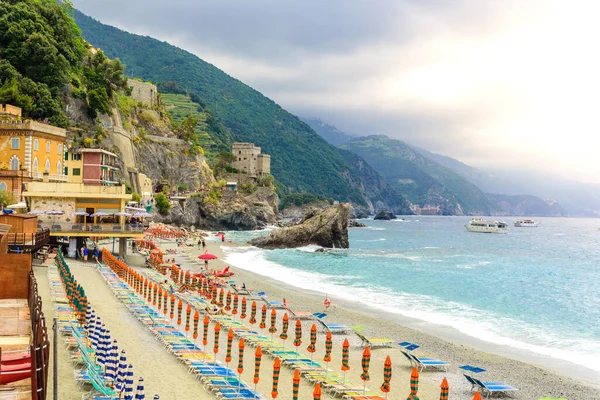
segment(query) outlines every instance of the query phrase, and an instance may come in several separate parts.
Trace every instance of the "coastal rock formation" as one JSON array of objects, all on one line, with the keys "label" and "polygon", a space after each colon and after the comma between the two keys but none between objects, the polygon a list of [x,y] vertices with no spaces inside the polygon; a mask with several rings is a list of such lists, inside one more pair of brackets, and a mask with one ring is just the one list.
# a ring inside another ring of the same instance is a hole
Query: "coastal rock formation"
[{"label": "coastal rock formation", "polygon": [[350,221],[349,219],[348,226],[349,228],[354,227],[366,227],[366,225],[362,223],[352,219]]},{"label": "coastal rock formation", "polygon": [[373,218],[376,220],[389,220],[396,219],[396,217],[394,214],[387,210],[382,210]]},{"label": "coastal rock formation", "polygon": [[268,249],[285,248],[292,248],[310,245],[317,245],[328,248],[349,248],[348,233],[348,218],[350,207],[348,204],[338,204],[321,211],[315,210],[311,212],[297,225],[290,227],[279,229],[274,231],[268,236],[259,237],[252,240],[249,243],[255,246]]}]

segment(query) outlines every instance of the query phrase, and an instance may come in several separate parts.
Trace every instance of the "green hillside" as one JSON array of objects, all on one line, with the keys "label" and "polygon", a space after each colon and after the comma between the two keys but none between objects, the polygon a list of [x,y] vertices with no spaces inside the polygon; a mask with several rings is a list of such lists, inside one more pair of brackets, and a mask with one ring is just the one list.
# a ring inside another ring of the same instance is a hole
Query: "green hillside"
[{"label": "green hillside", "polygon": [[198,96],[209,106],[224,125],[231,130],[232,140],[253,142],[262,148],[263,152],[271,155],[272,174],[291,191],[320,194],[337,200],[352,201],[360,205],[366,205],[367,201],[355,187],[362,186],[362,182],[336,148],[330,145],[303,122],[260,93],[192,54],[169,44],[147,37],[132,34],[102,24],[76,11],[74,17],[82,32],[85,39],[111,57],[118,57],[127,66],[126,73],[161,84],[171,82]]},{"label": "green hillside", "polygon": [[402,141],[391,139],[383,135],[374,135],[355,139],[341,146],[363,157],[370,165],[378,171],[397,192],[407,197],[411,202],[420,206],[440,206],[444,214],[452,215],[469,214],[483,214],[488,215],[497,212],[497,208],[482,191],[456,173],[427,158],[416,152]]}]

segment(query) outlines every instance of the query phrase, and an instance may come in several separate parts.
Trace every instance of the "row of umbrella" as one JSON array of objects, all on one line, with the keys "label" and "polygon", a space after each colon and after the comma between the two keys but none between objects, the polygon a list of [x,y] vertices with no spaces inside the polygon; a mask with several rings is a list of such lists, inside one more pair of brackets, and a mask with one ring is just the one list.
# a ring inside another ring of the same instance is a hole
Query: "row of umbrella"
[{"label": "row of umbrella", "polygon": [[[100,217],[114,215],[118,216],[131,217],[151,217],[152,214],[145,212],[137,212],[133,214],[125,212],[111,213],[102,212],[98,212],[91,214],[81,211],[77,211],[70,214],[70,215],[75,216],[83,216]],[[63,211],[55,210],[44,211],[38,210],[33,210],[27,213],[33,215],[63,215],[64,213]]]}]

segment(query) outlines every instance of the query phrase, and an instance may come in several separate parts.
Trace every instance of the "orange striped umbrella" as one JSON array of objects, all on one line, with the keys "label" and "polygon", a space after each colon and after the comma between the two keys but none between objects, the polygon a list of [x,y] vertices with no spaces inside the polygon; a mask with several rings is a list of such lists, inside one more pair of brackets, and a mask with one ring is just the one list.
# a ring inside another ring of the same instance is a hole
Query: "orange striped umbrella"
[{"label": "orange striped umbrella", "polygon": [[215,355],[218,353],[219,349],[219,340],[220,328],[220,324],[217,320],[217,322],[214,329],[214,346],[213,351]]},{"label": "orange striped umbrella", "polygon": [[152,305],[156,306],[157,302],[158,287],[156,283],[155,283],[153,288],[153,292]]},{"label": "orange striped umbrella", "polygon": [[194,340],[196,340],[198,336],[198,331],[199,317],[199,313],[197,309],[194,313],[193,320],[193,334],[192,336]]},{"label": "orange striped umbrella", "polygon": [[300,369],[297,368],[294,373],[293,380],[293,400],[298,400],[299,389],[300,379]]},{"label": "orange striped umbrella", "polygon": [[474,396],[472,400],[482,400],[481,393],[482,392],[475,392]]},{"label": "orange striped umbrella", "polygon": [[369,372],[370,362],[371,355],[369,347],[365,347],[362,358],[361,363],[361,364],[363,371],[361,375],[361,379],[366,382],[366,381],[370,380]]},{"label": "orange striped umbrella", "polygon": [[162,309],[162,305],[163,291],[161,287],[159,287],[158,294],[158,310],[160,311]]},{"label": "orange striped umbrella", "polygon": [[251,312],[249,322],[252,325],[256,323],[256,312],[257,308],[256,303],[257,302],[253,301],[251,307]]},{"label": "orange striped umbrella", "polygon": [[181,326],[182,321],[183,303],[181,299],[180,299],[178,303],[178,310],[177,325]]},{"label": "orange striped umbrella", "polygon": [[273,334],[277,331],[276,324],[276,316],[277,318],[276,310],[274,309],[272,309],[271,316],[271,323],[269,329],[268,328],[269,333]]},{"label": "orange striped umbrella", "polygon": [[316,400],[320,400],[322,395],[320,383],[318,382],[317,382],[314,389],[313,394],[313,399]]},{"label": "orange striped umbrella", "polygon": [[239,297],[237,293],[235,293],[233,299],[233,304],[232,315],[237,315],[238,311],[238,309]]},{"label": "orange striped umbrella", "polygon": [[170,300],[170,319],[172,320],[174,317],[175,298],[175,297],[172,293]]},{"label": "orange striped umbrella", "polygon": [[231,329],[229,329],[228,334],[228,338],[226,351],[226,355],[225,359],[226,363],[232,362],[231,361],[232,357],[231,352],[232,354],[232,346],[234,335],[233,330]]},{"label": "orange striped umbrella", "polygon": [[146,279],[144,279],[144,298],[145,298],[149,301],[151,300],[151,296],[150,293],[151,289],[150,288],[149,281]]},{"label": "orange striped umbrella", "polygon": [[287,341],[288,336],[289,318],[288,313],[285,313],[283,317],[283,322],[282,331],[280,335],[280,338],[285,341],[286,339]]},{"label": "orange striped umbrella", "polygon": [[189,332],[190,328],[191,310],[192,311],[191,305],[188,302],[186,310],[186,322],[185,327],[186,335],[187,337],[187,332]]},{"label": "orange striped umbrella", "polygon": [[326,336],[325,348],[326,352],[325,351],[324,361],[328,363],[331,361],[331,353],[333,345],[332,340],[332,336],[331,331],[327,331]]},{"label": "orange striped umbrella", "polygon": [[310,343],[308,347],[307,346],[307,351],[311,353],[311,360],[312,358],[312,353],[316,352],[316,351],[317,329],[315,324],[313,323],[311,328],[310,335]]},{"label": "orange striped umbrella", "polygon": [[163,294],[163,314],[166,315],[167,315],[168,311],[168,294],[166,290],[165,290]]},{"label": "orange striped umbrella", "polygon": [[408,399],[413,400],[418,400],[418,397],[416,396],[418,391],[419,375],[418,369],[414,366],[411,373],[410,382],[410,391],[411,391],[409,396]]},{"label": "orange striped umbrella", "polygon": [[229,289],[227,292],[225,304],[225,311],[230,311],[231,309],[231,303],[232,299],[231,292]]},{"label": "orange striped umbrella", "polygon": [[259,326],[262,330],[263,329],[266,327],[266,319],[267,309],[265,304],[263,304],[263,306],[261,310],[261,321]]},{"label": "orange striped umbrella", "polygon": [[188,282],[191,284],[191,278],[190,271],[186,271],[184,279],[184,284]]},{"label": "orange striped umbrella", "polygon": [[261,360],[262,356],[262,351],[260,346],[257,346],[255,353],[255,368],[253,381],[255,385],[258,384],[260,377],[259,378]]},{"label": "orange striped umbrella", "polygon": [[203,333],[203,342],[202,340],[203,346],[207,346],[208,342],[208,331],[210,320],[208,316],[209,315],[205,315],[203,322],[204,326]]},{"label": "orange striped umbrella", "polygon": [[213,284],[212,293],[212,297],[211,304],[217,304],[217,288],[216,284]]},{"label": "orange striped umbrella", "polygon": [[247,298],[243,297],[241,303],[241,310],[240,319],[245,319],[247,315],[246,314],[246,308],[247,304],[246,303],[246,299]]},{"label": "orange striped umbrella", "polygon": [[239,349],[238,358],[238,365],[237,370],[238,374],[242,374],[244,370],[243,362],[245,343],[244,344],[244,339],[242,336],[239,341],[238,345]]},{"label": "orange striped umbrella", "polygon": [[302,343],[302,327],[301,323],[299,319],[296,320],[295,333],[295,339],[293,343],[295,347],[299,347]]},{"label": "orange striped umbrella", "polygon": [[224,290],[225,289],[221,288],[219,294],[218,307],[221,308],[224,306]]},{"label": "orange striped umbrella", "polygon": [[278,357],[277,357],[274,362],[273,367],[273,379],[272,392],[271,394],[273,399],[277,398],[278,392],[278,385],[281,366],[280,358]]},{"label": "orange striped umbrella", "polygon": [[342,356],[342,363],[341,370],[345,372],[346,371],[350,369],[349,362],[349,342],[347,338],[346,338],[343,343]]},{"label": "orange striped umbrella", "polygon": [[390,383],[392,376],[392,362],[389,356],[387,356],[385,361],[384,364],[384,370],[383,375],[384,377],[384,381],[380,388],[382,392],[386,393],[386,399],[387,397],[387,393],[391,392],[390,391]]},{"label": "orange striped umbrella", "polygon": [[447,379],[444,377],[440,387],[441,387],[440,398],[440,400],[448,400],[449,396],[449,385]]}]

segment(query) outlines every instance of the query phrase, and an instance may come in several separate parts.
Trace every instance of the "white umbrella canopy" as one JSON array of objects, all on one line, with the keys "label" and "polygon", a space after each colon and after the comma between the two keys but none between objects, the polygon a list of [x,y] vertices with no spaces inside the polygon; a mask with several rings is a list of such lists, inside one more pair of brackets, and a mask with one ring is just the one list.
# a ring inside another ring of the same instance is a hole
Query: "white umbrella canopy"
[{"label": "white umbrella canopy", "polygon": [[28,214],[35,215],[45,215],[46,213],[45,211],[37,210],[31,210],[33,211],[29,211]]},{"label": "white umbrella canopy", "polygon": [[97,212],[92,214],[89,216],[96,217],[109,216],[110,214],[103,212]]},{"label": "white umbrella canopy", "polygon": [[70,214],[73,216],[88,216],[90,215],[86,212],[82,211],[77,211]]},{"label": "white umbrella canopy", "polygon": [[63,211],[57,210],[49,210],[51,211],[46,211],[45,214],[48,215],[63,215],[64,213]]},{"label": "white umbrella canopy", "polygon": [[125,212],[118,212],[120,213],[115,213],[114,215],[127,217],[131,217],[132,215],[132,214]]},{"label": "white umbrella canopy", "polygon": [[9,209],[26,209],[27,207],[26,203],[24,202],[20,202],[18,203],[17,203],[10,205],[5,208]]}]

